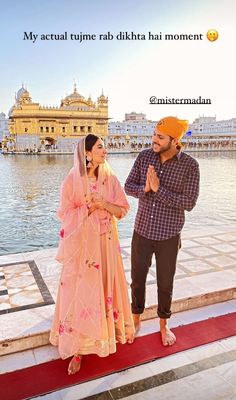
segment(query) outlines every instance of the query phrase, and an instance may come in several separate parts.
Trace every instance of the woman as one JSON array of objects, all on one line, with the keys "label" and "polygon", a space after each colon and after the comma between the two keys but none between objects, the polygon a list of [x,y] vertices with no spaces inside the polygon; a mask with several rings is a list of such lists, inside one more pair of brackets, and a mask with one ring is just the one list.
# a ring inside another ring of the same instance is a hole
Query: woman
[{"label": "woman", "polygon": [[72,356],[68,369],[68,374],[74,374],[80,369],[82,356],[88,354],[95,354],[104,357],[116,351],[116,342],[125,343],[132,343],[134,339],[134,329],[125,276],[123,268],[116,223],[116,220],[125,216],[129,208],[127,200],[119,182],[106,161],[106,152],[103,141],[95,135],[90,134],[79,141],[74,154],[74,166],[62,183],[60,203],[58,211],[58,216],[62,223],[57,260],[63,264],[61,277],[52,330],[50,336],[51,343],[58,346],[60,355],[64,359]]}]

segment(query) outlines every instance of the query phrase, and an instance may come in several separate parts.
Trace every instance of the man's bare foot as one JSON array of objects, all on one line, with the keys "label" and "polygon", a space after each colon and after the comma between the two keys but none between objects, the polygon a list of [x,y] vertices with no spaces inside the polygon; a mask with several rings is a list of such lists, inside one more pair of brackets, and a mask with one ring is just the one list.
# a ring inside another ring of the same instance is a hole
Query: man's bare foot
[{"label": "man's bare foot", "polygon": [[71,360],[68,367],[68,375],[72,375],[76,373],[80,370],[81,364],[82,356],[74,356]]},{"label": "man's bare foot", "polygon": [[166,319],[160,319],[160,331],[163,345],[166,346],[172,346],[176,341],[176,337],[172,331],[171,331],[167,325],[167,323]]},{"label": "man's bare foot", "polygon": [[137,334],[140,329],[141,324],[140,319],[140,314],[132,314],[133,318],[135,331],[135,335]]}]

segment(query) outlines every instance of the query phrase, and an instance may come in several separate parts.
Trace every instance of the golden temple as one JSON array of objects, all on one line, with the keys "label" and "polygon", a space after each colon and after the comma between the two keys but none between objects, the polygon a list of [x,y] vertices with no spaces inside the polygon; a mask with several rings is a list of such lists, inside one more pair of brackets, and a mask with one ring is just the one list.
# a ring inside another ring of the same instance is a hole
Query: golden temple
[{"label": "golden temple", "polygon": [[103,93],[98,97],[97,102],[93,102],[90,96],[87,99],[78,92],[75,83],[73,93],[61,100],[60,107],[45,107],[33,101],[27,89],[23,86],[17,93],[15,97],[15,103],[9,112],[9,129],[11,140],[14,141],[16,150],[23,150],[28,148],[51,147],[55,148],[60,147],[71,151],[75,144],[80,137],[85,136],[89,133],[93,133],[104,138],[108,136],[108,99]]}]

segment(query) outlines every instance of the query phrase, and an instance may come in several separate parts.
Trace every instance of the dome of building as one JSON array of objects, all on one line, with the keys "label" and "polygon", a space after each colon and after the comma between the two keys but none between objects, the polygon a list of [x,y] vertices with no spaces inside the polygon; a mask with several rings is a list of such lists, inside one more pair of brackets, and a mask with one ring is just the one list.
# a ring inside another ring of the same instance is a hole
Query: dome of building
[{"label": "dome of building", "polygon": [[65,98],[61,100],[61,105],[60,107],[64,109],[89,111],[95,108],[95,106],[91,99],[91,98],[86,100],[84,96],[80,95],[78,91],[77,90],[76,84],[74,84],[74,92],[71,94],[66,96]]},{"label": "dome of building", "polygon": [[80,100],[84,99],[84,97],[78,93],[77,88],[75,83],[74,85],[74,92],[70,94],[67,96],[66,96],[65,100]]},{"label": "dome of building", "polygon": [[25,89],[23,85],[22,86],[18,91],[16,95],[16,102],[18,102],[23,95],[25,96],[26,94],[27,98],[29,96],[29,92]]}]

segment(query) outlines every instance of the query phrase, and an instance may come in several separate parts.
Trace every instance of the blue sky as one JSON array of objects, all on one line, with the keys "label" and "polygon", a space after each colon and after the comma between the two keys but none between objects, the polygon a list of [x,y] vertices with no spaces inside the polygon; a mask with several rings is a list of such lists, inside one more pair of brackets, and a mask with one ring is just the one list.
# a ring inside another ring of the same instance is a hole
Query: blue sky
[{"label": "blue sky", "polygon": [[[146,113],[147,117],[154,120],[166,115],[175,115],[192,120],[200,115],[216,116],[221,119],[236,117],[234,93],[235,93],[235,72],[236,68],[234,54],[236,31],[234,20],[236,5],[234,0],[163,1],[145,0],[96,1],[64,0],[39,0],[4,1],[0,0],[1,12],[0,32],[1,36],[0,52],[1,56],[0,69],[0,111],[7,113],[14,102],[14,95],[24,81],[34,101],[44,105],[59,105],[61,98],[73,91],[73,83],[76,82],[79,92],[87,98],[91,93],[93,101],[101,94],[102,88],[109,99],[109,116],[116,120],[123,120],[125,112],[133,111]],[[80,43],[75,41],[43,41],[38,39],[35,43],[23,40],[24,32],[32,32],[39,35],[43,34],[86,33],[98,35],[109,31],[115,36],[120,32],[132,32],[148,35],[149,31],[156,34],[194,34],[203,34],[204,39],[200,41],[119,41],[115,39],[111,41],[94,41]],[[152,94],[158,97],[206,97],[212,100],[212,106],[183,105],[179,106],[159,106],[149,105],[149,98]],[[211,27],[219,30],[219,39],[213,44],[206,39],[206,33]]]}]

